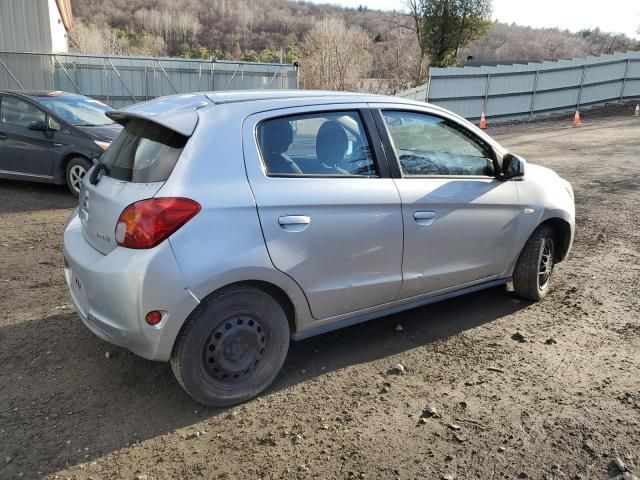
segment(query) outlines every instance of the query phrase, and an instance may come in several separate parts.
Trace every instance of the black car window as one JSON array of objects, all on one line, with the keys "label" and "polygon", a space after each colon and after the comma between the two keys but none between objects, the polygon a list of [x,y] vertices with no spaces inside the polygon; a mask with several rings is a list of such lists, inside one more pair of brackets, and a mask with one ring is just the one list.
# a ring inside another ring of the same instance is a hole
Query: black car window
[{"label": "black car window", "polygon": [[101,163],[106,166],[105,174],[115,179],[138,183],[167,181],[180,156],[188,138],[176,132],[152,122],[139,119],[131,119],[126,122],[123,130],[102,156]]},{"label": "black car window", "polygon": [[95,99],[73,94],[64,94],[66,95],[43,97],[38,97],[38,102],[55,113],[59,117],[70,124],[76,126],[95,126],[110,125],[114,123],[110,118],[106,117],[105,113],[114,109]]},{"label": "black car window", "polygon": [[260,149],[268,175],[329,176],[347,177],[356,176],[377,176],[377,171],[365,130],[358,111],[331,111],[282,117],[266,120],[259,124],[257,134]]},{"label": "black car window", "polygon": [[13,97],[5,96],[0,104],[0,122],[20,126],[27,127],[30,122],[37,121],[46,122],[46,114],[42,111],[28,103],[22,100]]}]

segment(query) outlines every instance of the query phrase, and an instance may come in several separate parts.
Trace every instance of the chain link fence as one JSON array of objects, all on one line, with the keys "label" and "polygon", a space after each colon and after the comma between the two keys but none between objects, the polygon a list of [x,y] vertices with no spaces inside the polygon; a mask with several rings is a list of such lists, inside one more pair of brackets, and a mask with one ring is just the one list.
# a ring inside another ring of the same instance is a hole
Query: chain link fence
[{"label": "chain link fence", "polygon": [[298,85],[298,72],[295,66],[288,64],[278,64],[143,57],[103,56],[93,55],[21,53],[0,51],[0,89],[41,90],[59,90],[83,94],[107,103],[116,108],[161,96],[187,92],[258,89],[296,89]]}]

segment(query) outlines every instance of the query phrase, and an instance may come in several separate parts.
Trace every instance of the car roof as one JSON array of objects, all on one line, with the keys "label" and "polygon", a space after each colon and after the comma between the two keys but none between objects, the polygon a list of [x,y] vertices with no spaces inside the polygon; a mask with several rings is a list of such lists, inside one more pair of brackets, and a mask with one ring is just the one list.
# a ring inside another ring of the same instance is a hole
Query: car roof
[{"label": "car roof", "polygon": [[[299,99],[309,104],[319,104],[362,102],[380,103],[389,102],[424,106],[426,103],[397,97],[349,92],[302,90],[245,90],[241,91],[220,91],[189,93],[160,97],[107,113],[108,117],[120,123],[124,123],[127,118],[138,118],[150,120],[189,137],[193,132],[198,120],[197,110],[207,105],[212,106],[239,103],[269,102],[269,107],[278,108]],[[433,106],[436,110],[440,108]]]},{"label": "car roof", "polygon": [[57,90],[18,90],[4,89],[0,90],[0,94],[9,94],[36,99],[40,97],[81,97],[83,96],[78,94]]},{"label": "car roof", "polygon": [[247,90],[243,91],[223,91],[203,92],[211,101],[217,104],[244,102],[272,101],[298,99],[316,99],[324,104],[334,100],[338,102],[342,102],[352,99],[357,102],[385,102],[392,101],[395,103],[419,104],[424,105],[424,102],[419,102],[402,98],[375,94],[353,92],[333,91],[311,90]]},{"label": "car roof", "polygon": [[63,91],[57,90],[25,90],[5,89],[1,89],[0,93],[6,93],[24,96],[35,97],[39,97],[75,95],[75,94]]}]

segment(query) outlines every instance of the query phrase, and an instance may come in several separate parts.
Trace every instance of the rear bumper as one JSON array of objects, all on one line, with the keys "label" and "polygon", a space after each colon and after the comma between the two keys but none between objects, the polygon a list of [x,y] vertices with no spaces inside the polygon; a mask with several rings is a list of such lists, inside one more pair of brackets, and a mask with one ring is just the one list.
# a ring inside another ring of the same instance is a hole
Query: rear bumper
[{"label": "rear bumper", "polygon": [[[79,218],[74,214],[65,228],[64,241],[65,275],[72,301],[81,320],[94,334],[108,342],[121,346],[142,357],[153,360],[168,361],[176,337],[184,321],[197,305],[197,301],[187,288],[170,246],[166,241],[153,249],[145,250],[134,250],[119,247],[105,255],[96,250],[84,239]],[[150,326],[143,319],[151,309],[163,312],[162,320],[158,325]]]}]

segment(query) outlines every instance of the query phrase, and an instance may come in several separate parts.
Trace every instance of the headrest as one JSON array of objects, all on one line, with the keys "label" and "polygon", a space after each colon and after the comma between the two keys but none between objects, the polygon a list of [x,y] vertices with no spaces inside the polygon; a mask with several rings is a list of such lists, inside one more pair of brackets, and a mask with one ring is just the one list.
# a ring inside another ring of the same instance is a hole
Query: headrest
[{"label": "headrest", "polygon": [[316,140],[316,155],[319,160],[330,166],[341,163],[348,149],[349,144],[347,135],[343,127],[336,121],[327,121],[319,128]]},{"label": "headrest", "polygon": [[287,151],[293,140],[293,130],[290,123],[284,119],[275,119],[264,123],[261,128],[262,144],[264,148],[268,149],[268,153],[275,154],[281,154]]}]

